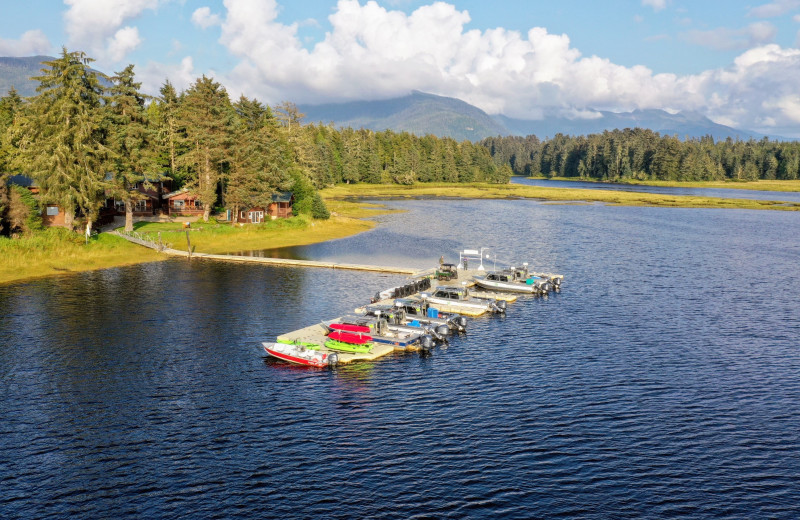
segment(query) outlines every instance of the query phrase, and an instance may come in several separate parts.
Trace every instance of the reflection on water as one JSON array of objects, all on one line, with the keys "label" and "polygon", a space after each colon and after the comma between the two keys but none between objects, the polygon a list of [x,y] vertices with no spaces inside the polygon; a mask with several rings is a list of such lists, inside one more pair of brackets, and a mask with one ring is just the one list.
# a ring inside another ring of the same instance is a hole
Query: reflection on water
[{"label": "reflection on water", "polygon": [[0,287],[0,508],[6,517],[167,517],[452,518],[611,517],[794,518],[800,495],[800,355],[797,349],[800,239],[794,214],[779,212],[548,205],[533,201],[390,201],[408,212],[381,217],[381,226],[363,235],[283,252],[313,259],[430,267],[442,256],[455,261],[463,248],[490,247],[499,260],[527,260],[537,269],[566,274],[564,291],[546,298],[520,298],[505,316],[471,319],[468,332],[424,358],[416,353],[400,353],[379,361],[310,371],[266,359],[260,344],[284,332],[347,313],[377,292],[405,281],[402,276],[338,270],[289,268],[180,260],[108,270]]}]

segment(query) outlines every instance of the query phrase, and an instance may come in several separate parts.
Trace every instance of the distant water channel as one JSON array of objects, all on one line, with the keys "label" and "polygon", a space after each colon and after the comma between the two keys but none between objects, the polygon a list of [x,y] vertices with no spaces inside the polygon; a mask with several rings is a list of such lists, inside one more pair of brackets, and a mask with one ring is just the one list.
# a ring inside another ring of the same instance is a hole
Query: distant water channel
[{"label": "distant water channel", "polygon": [[558,205],[534,201],[390,201],[408,212],[380,217],[380,227],[356,237],[279,253],[301,257],[425,267],[466,247],[492,247],[492,258],[528,260],[536,268],[565,274],[564,292],[542,299],[524,299],[510,306],[506,317],[471,319],[468,334],[426,356],[407,354],[329,371],[297,368],[265,359],[258,342],[352,310],[376,291],[402,282],[401,276],[321,269],[298,269],[179,260],[0,286],[0,507],[3,518],[669,518],[797,518],[800,506],[800,236],[796,212]]},{"label": "distant water channel", "polygon": [[673,187],[661,186],[633,185],[624,184],[577,181],[569,181],[542,179],[532,179],[516,176],[511,179],[512,183],[547,187],[581,189],[594,189],[675,195],[687,195],[691,196],[764,200],[795,202],[800,202],[800,192],[765,191],[736,189],[714,188]]}]

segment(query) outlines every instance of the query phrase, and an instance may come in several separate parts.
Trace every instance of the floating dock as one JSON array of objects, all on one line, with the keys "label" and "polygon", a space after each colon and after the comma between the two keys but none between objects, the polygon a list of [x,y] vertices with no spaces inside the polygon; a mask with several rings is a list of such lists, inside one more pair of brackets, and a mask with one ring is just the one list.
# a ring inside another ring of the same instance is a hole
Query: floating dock
[{"label": "floating dock", "polygon": [[324,342],[328,339],[326,336],[327,329],[321,324],[317,324],[278,336],[277,339],[280,342],[308,342],[320,345],[319,351],[326,353],[336,353],[339,359],[338,364],[344,364],[359,361],[370,361],[387,355],[396,351],[417,350],[419,348],[395,348],[394,346],[382,343],[373,342],[373,346],[369,353],[356,353],[330,349],[324,346]]}]

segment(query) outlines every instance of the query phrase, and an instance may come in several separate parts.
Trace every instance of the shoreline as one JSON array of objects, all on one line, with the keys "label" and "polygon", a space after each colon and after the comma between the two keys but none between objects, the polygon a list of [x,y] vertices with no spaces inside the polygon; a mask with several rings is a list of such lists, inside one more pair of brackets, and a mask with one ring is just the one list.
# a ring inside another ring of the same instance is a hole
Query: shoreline
[{"label": "shoreline", "polygon": [[728,180],[712,181],[672,181],[650,180],[622,179],[617,181],[601,180],[589,178],[559,177],[551,177],[533,176],[529,177],[521,176],[515,176],[533,180],[549,180],[565,182],[582,182],[604,184],[637,185],[659,187],[726,189],[733,189],[749,191],[794,192],[800,192],[800,179],[794,180],[767,180],[743,181]]},{"label": "shoreline", "polygon": [[[280,221],[268,229],[254,227],[234,228],[227,223],[222,224],[197,222],[190,237],[194,251],[205,253],[229,253],[238,251],[301,246],[349,237],[373,228],[378,224],[364,218],[397,212],[383,206],[352,199],[460,198],[465,199],[534,199],[559,204],[603,203],[617,205],[674,208],[770,210],[775,211],[800,211],[800,203],[656,194],[605,190],[539,187],[516,184],[498,185],[481,183],[455,184],[433,183],[410,186],[358,184],[333,186],[320,191],[331,213],[330,220],[308,220],[304,226],[284,227]],[[167,256],[106,233],[102,233],[88,246],[84,246],[82,237],[57,242],[46,247],[37,246],[28,251],[18,247],[20,257],[15,257],[15,243],[0,244],[4,259],[0,266],[0,285],[29,281],[41,278],[167,260]],[[202,233],[204,227],[215,227],[229,230],[224,233]],[[176,234],[176,249],[183,245],[183,232]],[[800,192],[800,181],[779,181],[783,183],[796,182],[796,189]]]}]

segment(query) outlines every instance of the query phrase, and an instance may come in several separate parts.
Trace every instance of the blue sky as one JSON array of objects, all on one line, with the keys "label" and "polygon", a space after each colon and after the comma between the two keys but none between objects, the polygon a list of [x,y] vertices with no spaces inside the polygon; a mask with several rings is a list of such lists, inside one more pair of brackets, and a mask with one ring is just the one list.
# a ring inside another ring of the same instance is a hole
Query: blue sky
[{"label": "blue sky", "polygon": [[303,103],[387,98],[418,90],[460,98],[490,112],[523,118],[539,118],[551,114],[591,118],[600,110],[625,111],[650,108],[697,111],[720,123],[780,135],[800,137],[800,0],[618,0],[506,1],[452,0],[441,2],[418,0],[214,0],[28,0],[24,2],[0,0],[0,56],[54,55],[61,47],[88,52],[100,70],[113,72],[132,62],[145,90],[154,94],[167,77],[179,88],[186,88],[201,74],[211,75],[226,86],[233,97],[242,94],[273,104],[285,100]]}]

